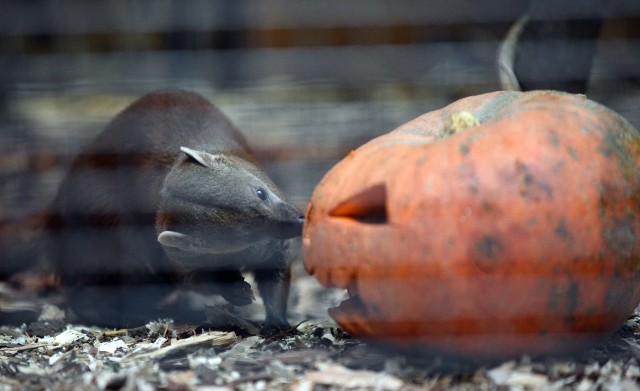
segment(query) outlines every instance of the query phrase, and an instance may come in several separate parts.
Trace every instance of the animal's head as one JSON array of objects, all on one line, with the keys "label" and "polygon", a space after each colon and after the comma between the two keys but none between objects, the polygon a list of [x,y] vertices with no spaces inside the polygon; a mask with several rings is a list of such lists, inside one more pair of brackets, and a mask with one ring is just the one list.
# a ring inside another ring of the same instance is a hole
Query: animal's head
[{"label": "animal's head", "polygon": [[210,253],[215,254],[236,252],[262,241],[272,239],[286,239],[301,235],[303,217],[300,211],[284,201],[275,185],[250,163],[236,157],[210,153],[181,147],[182,155],[167,175],[161,193],[161,203],[157,218],[158,241],[166,247],[175,248],[193,253]]}]

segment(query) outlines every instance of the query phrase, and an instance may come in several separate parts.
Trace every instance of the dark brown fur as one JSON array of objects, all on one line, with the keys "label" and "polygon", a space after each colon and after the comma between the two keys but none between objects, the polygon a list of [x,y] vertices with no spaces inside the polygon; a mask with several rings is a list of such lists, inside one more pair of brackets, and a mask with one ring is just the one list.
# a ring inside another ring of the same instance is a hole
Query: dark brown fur
[{"label": "dark brown fur", "polygon": [[[253,271],[266,307],[267,315],[265,328],[286,328],[286,302],[289,284],[288,239],[300,234],[302,222],[299,211],[285,202],[275,184],[261,171],[244,138],[221,112],[199,95],[181,91],[148,94],[121,112],[76,159],[61,186],[51,209],[47,225],[48,243],[45,250],[70,291],[70,304],[80,319],[97,324],[115,326],[132,326],[162,316],[170,316],[179,320],[189,312],[181,307],[160,309],[157,303],[179,284],[218,293],[234,304],[248,304],[253,298],[250,286],[243,279],[241,271]],[[271,196],[265,201],[256,195],[257,187]],[[196,159],[203,156],[208,167]]]}]

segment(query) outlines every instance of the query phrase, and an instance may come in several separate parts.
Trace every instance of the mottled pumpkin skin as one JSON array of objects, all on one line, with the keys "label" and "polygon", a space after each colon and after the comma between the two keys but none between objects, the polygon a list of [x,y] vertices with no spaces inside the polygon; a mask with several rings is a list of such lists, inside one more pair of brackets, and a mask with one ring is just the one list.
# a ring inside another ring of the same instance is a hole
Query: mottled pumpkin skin
[{"label": "mottled pumpkin skin", "polygon": [[[305,266],[324,285],[349,289],[351,298],[329,312],[349,333],[403,348],[475,358],[504,358],[527,354],[567,354],[592,346],[617,329],[640,301],[640,134],[617,114],[581,96],[548,91],[525,92],[498,92],[466,98],[420,117],[360,147],[333,168],[316,188],[307,211],[303,238]],[[452,117],[467,110],[480,124],[454,133],[451,129]]]}]

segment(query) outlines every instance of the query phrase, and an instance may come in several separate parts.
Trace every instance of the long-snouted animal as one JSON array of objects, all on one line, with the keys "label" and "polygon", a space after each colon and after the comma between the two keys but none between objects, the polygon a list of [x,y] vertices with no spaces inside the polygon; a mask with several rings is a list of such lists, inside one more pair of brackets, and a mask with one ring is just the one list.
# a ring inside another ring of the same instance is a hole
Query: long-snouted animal
[{"label": "long-snouted animal", "polygon": [[152,320],[160,315],[180,317],[181,306],[164,313],[157,312],[158,299],[164,296],[178,283],[220,294],[233,305],[246,305],[254,299],[251,287],[243,278],[242,272],[252,270],[265,306],[266,316],[264,328],[272,330],[288,327],[286,312],[290,275],[287,239],[300,235],[303,221],[300,211],[288,203],[279,189],[259,167],[243,136],[221,112],[208,101],[195,93],[171,91],[152,93],[139,99],[114,118],[104,131],[77,158],[63,181],[52,208],[50,252],[65,285],[71,287],[70,304],[80,319],[97,324],[121,326]]}]

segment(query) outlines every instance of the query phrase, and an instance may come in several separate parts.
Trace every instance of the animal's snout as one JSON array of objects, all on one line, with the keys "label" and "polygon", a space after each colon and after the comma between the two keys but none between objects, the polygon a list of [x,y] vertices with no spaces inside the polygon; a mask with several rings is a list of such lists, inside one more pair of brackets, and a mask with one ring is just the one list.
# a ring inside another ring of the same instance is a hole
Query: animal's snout
[{"label": "animal's snout", "polygon": [[291,205],[286,203],[280,203],[277,207],[277,227],[273,232],[273,236],[284,239],[292,238],[301,235],[304,221],[304,216],[298,209]]},{"label": "animal's snout", "polygon": [[302,224],[304,220],[304,215],[295,207],[289,204],[283,202],[277,206],[278,210],[278,214],[283,222],[287,222],[297,224]]}]

